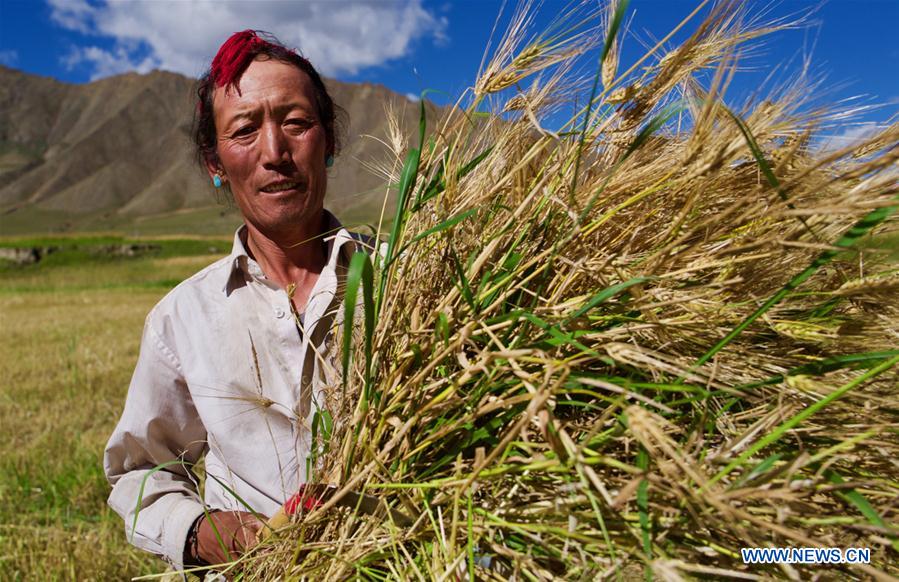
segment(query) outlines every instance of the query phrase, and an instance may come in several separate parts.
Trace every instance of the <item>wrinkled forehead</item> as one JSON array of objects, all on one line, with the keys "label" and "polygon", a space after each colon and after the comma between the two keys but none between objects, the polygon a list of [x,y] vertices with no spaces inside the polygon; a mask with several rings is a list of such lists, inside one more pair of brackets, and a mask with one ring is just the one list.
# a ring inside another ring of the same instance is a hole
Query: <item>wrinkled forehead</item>
[{"label": "wrinkled forehead", "polygon": [[314,114],[316,110],[316,96],[313,82],[307,74],[292,64],[270,59],[257,59],[250,64],[238,81],[236,88],[227,86],[217,87],[213,94],[213,106],[217,119],[222,115],[229,116],[240,111],[255,109],[265,106],[295,106],[310,109]]}]

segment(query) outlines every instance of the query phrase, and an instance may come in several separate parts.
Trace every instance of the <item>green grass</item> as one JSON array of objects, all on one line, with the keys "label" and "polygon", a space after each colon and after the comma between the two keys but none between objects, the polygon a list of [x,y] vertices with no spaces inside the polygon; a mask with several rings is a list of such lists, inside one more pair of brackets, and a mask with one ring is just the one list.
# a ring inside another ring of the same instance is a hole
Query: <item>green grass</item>
[{"label": "green grass", "polygon": [[[198,265],[208,264],[230,252],[231,241],[224,239],[191,239],[187,238],[155,239],[138,239],[107,235],[108,236],[7,238],[0,241],[0,247],[55,247],[55,251],[44,256],[38,263],[27,265],[15,265],[7,261],[0,264],[0,294],[68,292],[108,289],[169,289],[198,269]],[[153,245],[149,250],[141,251],[135,258],[110,253],[108,249],[132,244]]]},{"label": "green grass", "polygon": [[[52,242],[66,246],[57,259],[30,266],[0,268],[0,378],[0,417],[4,418],[0,429],[0,580],[117,580],[164,570],[163,562],[128,545],[122,520],[105,505],[109,490],[102,469],[103,448],[119,417],[138,352],[142,325],[147,312],[174,284],[229,251],[215,240],[221,251],[218,255],[208,255],[209,240],[140,241],[162,244],[157,256],[114,260],[78,252],[77,248],[126,239],[103,237],[85,237]],[[49,242],[42,239],[30,239],[34,243]]]},{"label": "green grass", "polygon": [[[28,237],[39,233],[48,236],[83,233],[114,232],[141,238],[190,233],[194,236],[231,237],[241,222],[240,212],[232,205],[216,204],[210,199],[210,206],[144,216],[130,216],[109,212],[81,214],[28,207],[0,216],[0,236]],[[380,196],[362,196],[344,201],[338,200],[326,204],[345,225],[354,227],[376,223],[381,210]],[[392,205],[387,212],[387,216],[392,216]]]},{"label": "green grass", "polygon": [[36,233],[55,234],[99,232],[118,232],[137,237],[155,236],[188,233],[199,236],[230,236],[240,223],[240,216],[235,208],[216,204],[210,199],[210,206],[147,216],[130,216],[109,212],[81,214],[28,207],[0,216],[0,233],[6,236],[28,236]]},{"label": "green grass", "polygon": [[873,237],[869,240],[864,242],[863,246],[867,248],[878,248],[886,253],[886,261],[892,263],[899,262],[899,233],[895,229],[891,232],[885,233],[877,237]]}]

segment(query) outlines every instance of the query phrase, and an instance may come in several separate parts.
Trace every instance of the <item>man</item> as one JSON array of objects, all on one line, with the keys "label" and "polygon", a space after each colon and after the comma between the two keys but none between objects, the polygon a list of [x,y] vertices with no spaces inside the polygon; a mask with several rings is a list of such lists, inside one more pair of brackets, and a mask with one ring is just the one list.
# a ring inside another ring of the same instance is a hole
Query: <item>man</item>
[{"label": "man", "polygon": [[[147,316],[139,358],[121,419],[107,446],[104,465],[112,490],[108,503],[125,519],[126,530],[135,545],[164,557],[176,568],[227,562],[253,543],[263,523],[255,515],[271,516],[307,479],[311,419],[323,400],[323,391],[338,380],[330,341],[341,301],[342,277],[351,254],[363,248],[358,237],[347,232],[323,206],[329,167],[338,148],[335,132],[335,107],[310,62],[276,42],[265,40],[251,30],[237,33],[222,45],[199,87],[196,138],[199,157],[216,187],[228,187],[245,221],[236,234],[232,253],[183,282],[164,298]],[[205,509],[190,467],[205,456]]]}]

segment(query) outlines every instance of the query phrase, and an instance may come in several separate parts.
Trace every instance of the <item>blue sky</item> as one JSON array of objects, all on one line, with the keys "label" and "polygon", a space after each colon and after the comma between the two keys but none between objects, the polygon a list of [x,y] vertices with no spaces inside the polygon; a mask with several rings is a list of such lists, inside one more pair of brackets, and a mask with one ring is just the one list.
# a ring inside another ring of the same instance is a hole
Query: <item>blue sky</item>
[{"label": "blue sky", "polygon": [[[169,69],[191,75],[199,74],[227,33],[246,28],[270,29],[288,44],[298,46],[324,73],[342,80],[377,82],[405,94],[419,94],[424,88],[444,92],[430,96],[439,103],[451,100],[472,84],[501,6],[501,0],[256,0],[0,0],[0,63],[26,71],[77,83],[130,70]],[[750,13],[766,12],[772,18],[811,12],[803,26],[771,36],[746,59],[729,92],[727,100],[739,103],[775,69],[775,79],[783,82],[798,70],[803,55],[811,55],[814,75],[825,78],[823,100],[831,102],[852,98],[860,104],[884,106],[862,112],[852,126],[838,131],[857,132],[859,125],[888,121],[899,109],[899,44],[895,37],[899,22],[899,0],[830,0],[826,2],[802,0],[747,0]],[[631,19],[622,59],[625,64],[641,54],[645,44],[661,37],[698,4],[687,0],[632,0],[629,11]],[[537,21],[537,30],[568,4],[561,0],[544,0]]]}]

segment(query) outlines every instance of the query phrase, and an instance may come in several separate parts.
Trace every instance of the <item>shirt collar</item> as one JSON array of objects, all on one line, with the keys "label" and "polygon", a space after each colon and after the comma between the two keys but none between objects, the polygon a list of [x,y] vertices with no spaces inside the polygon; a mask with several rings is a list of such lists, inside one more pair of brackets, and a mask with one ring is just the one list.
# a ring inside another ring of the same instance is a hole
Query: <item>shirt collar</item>
[{"label": "shirt collar", "polygon": [[[226,295],[230,295],[235,289],[244,285],[253,278],[263,277],[264,274],[257,262],[250,257],[246,247],[246,225],[241,225],[235,232],[232,250],[229,256],[229,267],[223,291]],[[344,260],[348,263],[351,256],[357,250],[364,250],[365,242],[360,235],[349,232],[329,210],[323,210],[327,226],[323,239],[327,245],[327,256],[326,269],[335,270],[342,255]]]}]

